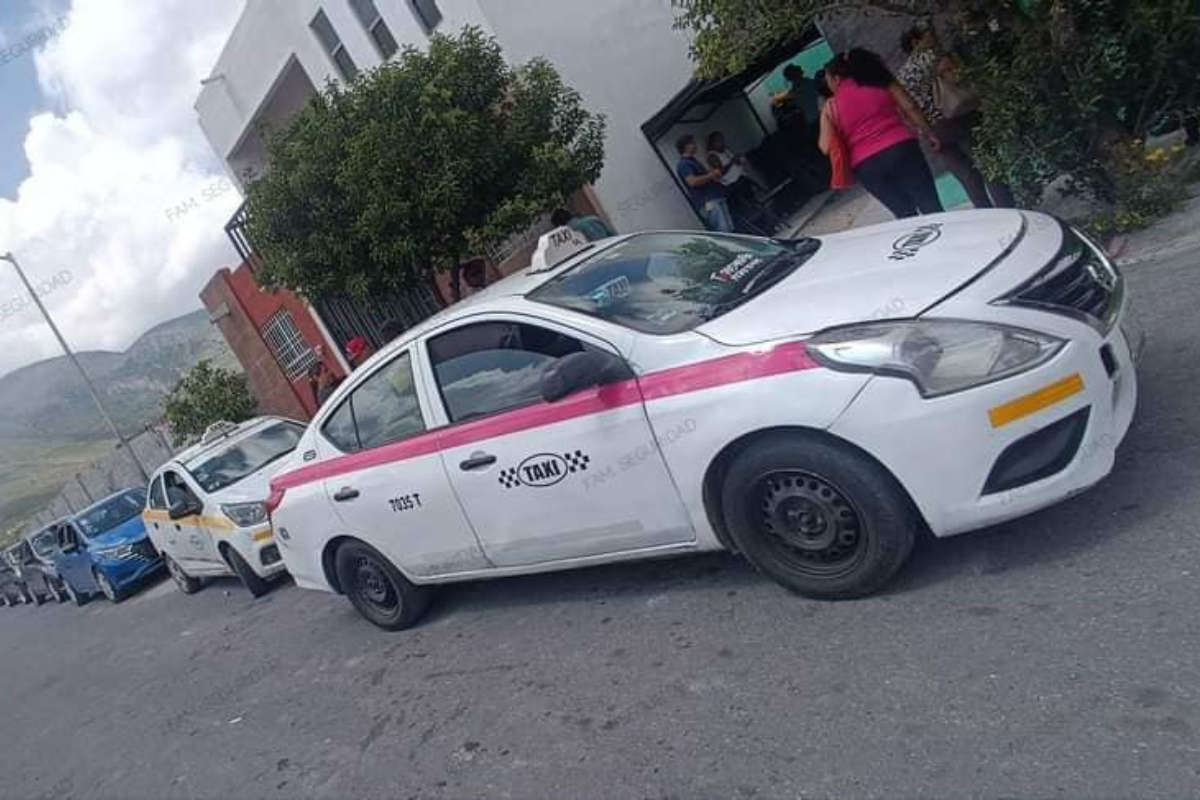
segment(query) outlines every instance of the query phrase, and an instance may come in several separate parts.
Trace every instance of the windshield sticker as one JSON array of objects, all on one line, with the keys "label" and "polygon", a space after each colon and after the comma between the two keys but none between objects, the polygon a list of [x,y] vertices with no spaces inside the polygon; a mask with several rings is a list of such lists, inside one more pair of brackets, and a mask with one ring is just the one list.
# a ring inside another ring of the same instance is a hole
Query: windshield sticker
[{"label": "windshield sticker", "polygon": [[631,289],[628,279],[624,276],[620,276],[601,285],[591,292],[589,298],[597,307],[602,309],[610,306],[618,300],[629,296]]},{"label": "windshield sticker", "polygon": [[889,259],[895,261],[902,261],[915,257],[920,250],[938,240],[941,236],[943,223],[930,223],[919,227],[915,230],[897,240],[893,244],[893,251]]},{"label": "windshield sticker", "polygon": [[536,454],[526,458],[517,466],[502,470],[499,477],[500,484],[506,489],[513,489],[522,486],[533,488],[543,488],[555,485],[567,478],[570,474],[587,471],[591,458],[581,450],[561,455],[549,453]]},{"label": "windshield sticker", "polygon": [[739,281],[762,264],[763,260],[758,256],[747,253],[738,256],[728,264],[710,275],[711,280],[722,283],[735,283]]}]

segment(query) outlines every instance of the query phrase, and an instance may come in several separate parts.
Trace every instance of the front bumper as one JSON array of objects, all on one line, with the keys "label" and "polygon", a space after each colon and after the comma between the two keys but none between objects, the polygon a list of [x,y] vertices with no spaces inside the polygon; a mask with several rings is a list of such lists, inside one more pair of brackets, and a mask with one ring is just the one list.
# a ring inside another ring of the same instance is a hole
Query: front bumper
[{"label": "front bumper", "polygon": [[123,589],[135,585],[147,577],[158,572],[164,568],[164,563],[161,557],[148,558],[139,556],[121,560],[106,559],[95,563],[96,569],[104,574],[116,589]]},{"label": "front bumper", "polygon": [[280,554],[278,546],[271,528],[267,526],[246,532],[241,541],[246,547],[242,553],[256,574],[265,579],[271,580],[285,573],[286,568]]},{"label": "front bumper", "polygon": [[[1048,363],[1015,377],[941,398],[923,399],[907,380],[875,377],[829,432],[853,443],[878,459],[903,484],[935,536],[948,536],[1000,523],[1060,502],[1093,486],[1112,470],[1116,450],[1131,425],[1137,401],[1136,355],[1142,341],[1127,297],[1112,329],[1105,337],[1090,327],[1056,318],[1045,319],[1048,326],[1071,326],[1067,346]],[[995,472],[1021,441],[1037,441],[1037,434],[1072,417],[1086,416],[1086,424],[1075,442],[1055,445],[1064,459],[1049,470],[1027,472],[1030,482],[1013,481],[997,484]]]}]

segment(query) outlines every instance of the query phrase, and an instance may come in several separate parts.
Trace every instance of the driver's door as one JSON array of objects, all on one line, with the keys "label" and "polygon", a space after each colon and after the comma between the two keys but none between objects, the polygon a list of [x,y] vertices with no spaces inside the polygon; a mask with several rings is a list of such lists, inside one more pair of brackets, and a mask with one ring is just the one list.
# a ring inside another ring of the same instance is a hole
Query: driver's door
[{"label": "driver's door", "polygon": [[56,567],[60,575],[73,586],[77,593],[88,593],[98,591],[92,572],[92,561],[87,549],[87,542],[73,522],[68,522],[61,527],[59,533],[59,552],[56,559]]},{"label": "driver's door", "polygon": [[190,515],[161,523],[170,544],[172,557],[189,575],[198,576],[206,574],[226,572],[226,566],[220,555],[216,539],[202,515],[204,506],[196,489],[186,477],[177,471],[169,469],[163,472],[163,482],[168,508],[180,503],[186,503],[201,511]]},{"label": "driver's door", "polygon": [[428,365],[447,424],[440,437],[445,470],[489,560],[498,567],[519,566],[683,544],[694,540],[694,531],[653,436],[635,381],[584,390],[553,403],[543,402],[539,380],[544,370],[564,356],[590,349],[617,355],[612,347],[563,326],[527,318],[497,319],[463,324],[425,340]]}]

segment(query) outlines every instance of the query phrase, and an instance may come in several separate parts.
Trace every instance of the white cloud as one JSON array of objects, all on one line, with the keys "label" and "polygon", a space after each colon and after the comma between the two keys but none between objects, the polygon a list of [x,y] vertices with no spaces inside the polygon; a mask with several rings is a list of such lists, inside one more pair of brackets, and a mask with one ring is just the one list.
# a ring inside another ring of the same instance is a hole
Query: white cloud
[{"label": "white cloud", "polygon": [[[123,349],[147,327],[199,307],[198,291],[218,267],[235,265],[236,255],[221,229],[240,201],[223,177],[204,171],[217,162],[198,128],[193,107],[201,78],[207,76],[240,11],[241,0],[154,0],[73,0],[66,28],[34,55],[39,82],[57,112],[31,118],[24,148],[30,175],[19,188],[15,202],[0,199],[0,252],[11,249],[36,283],[69,269],[72,281],[43,298],[68,340],[77,349]],[[0,318],[0,373],[57,353],[56,345],[33,308]],[[0,307],[23,291],[6,264],[0,262]]]}]

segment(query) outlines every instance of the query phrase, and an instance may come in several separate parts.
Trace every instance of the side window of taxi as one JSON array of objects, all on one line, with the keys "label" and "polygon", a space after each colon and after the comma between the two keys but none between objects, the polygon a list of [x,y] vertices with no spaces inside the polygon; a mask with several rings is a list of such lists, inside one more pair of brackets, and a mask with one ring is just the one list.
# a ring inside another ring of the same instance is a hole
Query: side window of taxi
[{"label": "side window of taxi", "polygon": [[166,500],[161,476],[156,476],[151,485],[149,497],[149,505],[150,509],[166,510],[168,506]]},{"label": "side window of taxi", "polygon": [[566,355],[583,351],[589,347],[574,338],[543,327],[520,323],[495,321],[469,324],[429,339],[428,348],[438,386],[451,423],[532,404],[541,400],[540,380],[543,368]]},{"label": "side window of taxi", "polygon": [[322,426],[322,434],[342,452],[353,452],[373,448],[412,437],[426,430],[413,377],[410,357],[407,351],[378,370],[352,391]]},{"label": "side window of taxi", "polygon": [[183,478],[173,471],[167,471],[163,475],[164,494],[168,507],[183,501],[190,501],[199,502],[199,500]]}]

